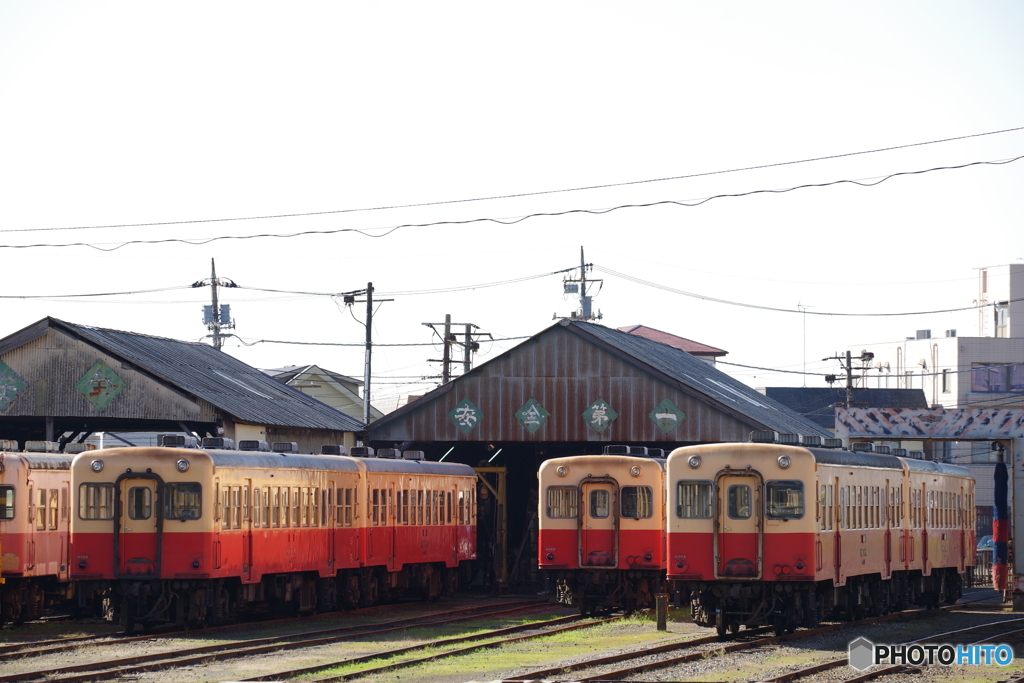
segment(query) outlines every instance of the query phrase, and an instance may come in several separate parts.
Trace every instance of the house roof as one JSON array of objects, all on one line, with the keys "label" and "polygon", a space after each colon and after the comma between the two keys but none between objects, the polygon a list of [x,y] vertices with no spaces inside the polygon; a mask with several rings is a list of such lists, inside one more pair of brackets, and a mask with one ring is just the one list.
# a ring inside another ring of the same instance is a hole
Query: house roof
[{"label": "house roof", "polygon": [[[768,397],[774,399],[810,420],[827,429],[835,429],[835,404],[845,404],[847,391],[843,388],[811,387],[768,387],[763,390]],[[860,389],[854,388],[852,400],[853,404],[859,407],[903,408],[924,409],[929,408],[923,389]]]},{"label": "house roof", "polygon": [[49,317],[0,341],[0,353],[22,345],[45,334],[48,329],[55,329],[79,338],[185,392],[206,401],[238,420],[255,424],[355,432],[366,428],[363,423],[322,403],[209,345],[75,324]]},{"label": "house roof", "polygon": [[717,357],[727,355],[727,351],[674,335],[643,325],[632,325],[616,329],[629,334],[639,336],[683,350],[693,355]]},{"label": "house roof", "polygon": [[290,365],[275,369],[266,369],[260,370],[266,374],[269,375],[282,382],[288,383],[297,377],[308,372],[314,372],[328,376],[333,380],[339,383],[355,384],[361,387],[364,383],[362,379],[358,379],[328,370],[314,364],[308,365]]}]

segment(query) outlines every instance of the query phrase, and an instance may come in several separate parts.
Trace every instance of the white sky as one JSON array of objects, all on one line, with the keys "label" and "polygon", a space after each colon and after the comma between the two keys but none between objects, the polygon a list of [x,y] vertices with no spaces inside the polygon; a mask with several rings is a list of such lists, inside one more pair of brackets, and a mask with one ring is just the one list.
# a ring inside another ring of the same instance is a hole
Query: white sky
[{"label": "white sky", "polygon": [[[602,208],[898,173],[1024,155],[1024,131],[821,162],[667,182],[397,210],[258,220],[62,231],[75,227],[311,213],[616,184],[861,151],[1024,126],[1024,4],[1018,2],[609,2],[469,3],[0,1],[0,246],[85,242],[106,248],[130,240],[292,233],[306,230],[379,229],[404,224]],[[380,298],[391,292],[475,285],[555,271],[579,264],[579,249],[597,266],[718,299],[813,312],[893,313],[969,306],[976,295],[975,267],[1017,262],[1024,256],[1024,161],[887,180],[876,188],[845,186],[716,200],[696,208],[623,209],[603,215],[533,218],[514,225],[408,227],[375,239],[359,234],[216,241],[203,245],[128,245],[110,252],[86,247],[2,249],[5,295],[61,295],[183,286],[209,276],[210,258],[218,273],[248,287],[335,293],[363,288],[372,280]],[[728,362],[802,370],[805,354],[803,320],[799,314],[765,312],[696,300],[594,272],[605,281],[595,304],[609,327],[640,323],[726,349]],[[376,313],[373,337],[379,344],[426,343],[432,340],[422,322],[442,321],[447,313],[498,337],[534,335],[579,303],[563,298],[560,275],[480,290],[428,295],[391,295]],[[3,299],[2,337],[48,315],[95,326],[198,340],[205,334],[200,307],[209,302],[209,288],[72,301]],[[224,294],[245,340],[361,343],[364,328],[330,299],[228,290]],[[837,364],[819,359],[863,345],[911,336],[916,328],[974,333],[976,313],[908,317],[806,317],[808,372],[835,372]],[[374,403],[431,386],[402,378],[439,373],[440,347],[377,347],[374,354]],[[363,349],[228,343],[227,351],[257,368],[312,363],[362,378]],[[719,367],[754,386],[802,386],[802,376]],[[484,343],[476,362],[485,362],[516,342]]]}]

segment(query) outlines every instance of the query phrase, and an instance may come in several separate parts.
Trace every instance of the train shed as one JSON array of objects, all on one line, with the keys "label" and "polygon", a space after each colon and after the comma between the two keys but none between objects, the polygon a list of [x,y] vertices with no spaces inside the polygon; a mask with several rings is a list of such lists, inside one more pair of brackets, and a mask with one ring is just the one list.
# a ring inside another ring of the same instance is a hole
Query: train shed
[{"label": "train shed", "polygon": [[508,544],[512,563],[518,547],[529,553],[530,541],[523,542],[535,508],[536,472],[546,458],[602,452],[604,445],[624,444],[669,450],[682,445],[747,440],[751,431],[762,430],[830,437],[825,429],[681,349],[654,340],[591,323],[563,319],[510,350],[369,425],[372,446],[424,450],[429,460],[452,460],[484,468],[502,467],[508,471]]},{"label": "train shed", "polygon": [[48,317],[0,340],[0,435],[11,440],[82,441],[94,432],[186,432],[201,436],[223,436],[231,439],[298,443],[300,453],[319,453],[322,444],[354,445],[357,433],[364,431],[364,424],[208,345],[70,323]]}]

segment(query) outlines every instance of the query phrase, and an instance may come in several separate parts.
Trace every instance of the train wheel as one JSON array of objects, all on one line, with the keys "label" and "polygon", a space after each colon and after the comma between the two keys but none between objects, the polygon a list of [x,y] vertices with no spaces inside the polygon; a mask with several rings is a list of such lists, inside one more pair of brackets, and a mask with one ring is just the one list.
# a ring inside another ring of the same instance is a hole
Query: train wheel
[{"label": "train wheel", "polygon": [[715,619],[715,627],[719,638],[724,639],[728,637],[728,627],[724,613],[720,608],[716,610]]},{"label": "train wheel", "polygon": [[740,624],[734,621],[729,623],[729,630],[731,635],[737,635],[740,631]]}]

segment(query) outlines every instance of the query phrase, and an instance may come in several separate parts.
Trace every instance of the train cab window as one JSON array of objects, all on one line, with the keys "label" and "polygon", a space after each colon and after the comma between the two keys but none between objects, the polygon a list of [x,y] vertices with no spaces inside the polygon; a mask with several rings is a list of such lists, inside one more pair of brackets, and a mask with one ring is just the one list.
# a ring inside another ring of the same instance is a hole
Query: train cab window
[{"label": "train cab window", "polygon": [[610,515],[610,496],[608,490],[599,489],[591,491],[589,504],[590,516],[595,519],[606,518]]},{"label": "train cab window", "polygon": [[114,486],[110,484],[102,484],[82,483],[79,488],[79,517],[84,520],[111,520],[114,516]]},{"label": "train cab window", "polygon": [[[549,486],[546,493],[546,508],[548,518],[578,518],[579,490],[573,486]],[[463,523],[469,523],[467,518]]]},{"label": "train cab window", "polygon": [[163,514],[165,519],[193,520],[200,519],[202,512],[202,485],[197,482],[173,482],[166,485],[165,491],[164,510]]},{"label": "train cab window", "polygon": [[766,493],[767,517],[773,519],[797,519],[804,517],[804,497],[803,482],[798,480],[774,480],[766,482]]},{"label": "train cab window", "polygon": [[751,515],[751,488],[747,485],[731,485],[728,489],[728,514],[730,518],[737,519],[748,519]]},{"label": "train cab window", "polygon": [[677,503],[676,507],[677,517],[684,519],[710,519],[712,515],[712,483],[708,481],[680,480],[677,484]]},{"label": "train cab window", "polygon": [[131,487],[128,492],[128,498],[127,505],[129,518],[133,520],[143,520],[150,519],[152,515],[152,492],[150,488],[146,487]]},{"label": "train cab window", "polygon": [[620,514],[622,518],[639,519],[646,519],[651,517],[653,513],[653,489],[648,486],[624,486],[621,490],[621,499]]},{"label": "train cab window", "polygon": [[15,490],[13,486],[0,486],[0,520],[9,520],[14,519],[15,513]]}]

